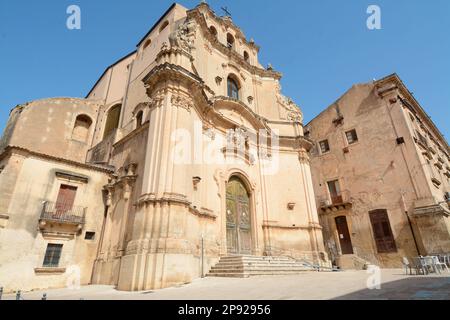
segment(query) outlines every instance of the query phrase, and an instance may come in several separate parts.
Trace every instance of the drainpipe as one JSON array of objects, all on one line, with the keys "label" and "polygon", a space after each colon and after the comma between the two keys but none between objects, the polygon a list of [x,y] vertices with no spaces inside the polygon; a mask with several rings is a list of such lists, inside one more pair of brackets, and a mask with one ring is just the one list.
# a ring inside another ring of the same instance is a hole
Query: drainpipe
[{"label": "drainpipe", "polygon": [[[419,197],[419,193],[416,187],[415,181],[411,173],[407,159],[405,155],[404,148],[403,146],[400,146],[402,157],[407,169],[409,178],[412,184],[415,194],[417,200]],[[408,222],[411,232],[415,245],[416,250],[419,254],[420,256],[420,250],[418,245],[417,240],[412,224],[406,205],[404,198],[404,194],[403,193],[401,194],[405,209],[405,213],[407,217]],[[397,138],[399,137],[399,133],[396,126],[392,116],[391,110],[389,106],[387,101],[385,100],[383,96],[380,96],[383,101],[389,116],[392,127]],[[401,97],[397,96],[397,100]]]},{"label": "drainpipe", "polygon": [[415,234],[410,217],[408,211],[405,211],[405,212],[409,225],[413,238],[416,250],[419,256],[423,255],[421,254]]}]

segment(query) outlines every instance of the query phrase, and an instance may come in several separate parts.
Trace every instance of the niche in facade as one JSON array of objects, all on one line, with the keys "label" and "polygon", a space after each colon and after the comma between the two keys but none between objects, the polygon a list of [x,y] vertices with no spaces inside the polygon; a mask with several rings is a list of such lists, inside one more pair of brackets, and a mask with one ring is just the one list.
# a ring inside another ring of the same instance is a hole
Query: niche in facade
[{"label": "niche in facade", "polygon": [[86,115],[78,115],[76,119],[72,133],[72,139],[81,142],[85,143],[88,141],[90,130],[92,123],[92,121],[90,117]]}]

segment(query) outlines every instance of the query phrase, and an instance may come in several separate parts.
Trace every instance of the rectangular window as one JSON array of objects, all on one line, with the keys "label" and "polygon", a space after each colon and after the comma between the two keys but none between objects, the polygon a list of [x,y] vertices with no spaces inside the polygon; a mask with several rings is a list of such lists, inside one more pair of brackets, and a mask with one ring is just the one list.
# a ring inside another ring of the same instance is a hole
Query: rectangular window
[{"label": "rectangular window", "polygon": [[43,267],[51,268],[55,268],[59,266],[59,263],[61,255],[63,245],[61,244],[48,244],[46,251],[44,260],[43,265]]},{"label": "rectangular window", "polygon": [[327,183],[328,185],[328,187],[332,204],[339,204],[343,203],[343,200],[340,188],[339,182],[338,180],[334,180]]},{"label": "rectangular window", "polygon": [[348,143],[348,144],[352,144],[357,142],[358,141],[358,137],[356,131],[357,130],[352,130],[347,132],[346,131],[346,135]]},{"label": "rectangular window", "polygon": [[330,151],[330,147],[329,146],[328,140],[324,140],[320,142],[319,143],[321,154],[322,154],[326,153]]},{"label": "rectangular window", "polygon": [[387,210],[383,209],[381,210],[376,210],[369,212],[370,219],[372,226],[373,230],[378,253],[388,253],[397,252],[395,240],[392,231],[388,215]]}]

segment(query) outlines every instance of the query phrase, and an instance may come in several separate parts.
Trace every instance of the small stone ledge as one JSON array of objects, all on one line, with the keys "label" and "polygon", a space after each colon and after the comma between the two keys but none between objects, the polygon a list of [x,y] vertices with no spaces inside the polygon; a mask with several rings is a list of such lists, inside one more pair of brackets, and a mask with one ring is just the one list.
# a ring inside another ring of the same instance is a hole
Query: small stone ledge
[{"label": "small stone ledge", "polygon": [[34,270],[35,274],[42,275],[54,275],[63,274],[66,272],[66,268],[50,268],[43,267],[39,268],[35,268]]},{"label": "small stone ledge", "polygon": [[200,217],[211,219],[215,220],[217,217],[212,210],[205,208],[197,209],[196,207],[190,206],[189,207],[189,211],[193,214]]}]

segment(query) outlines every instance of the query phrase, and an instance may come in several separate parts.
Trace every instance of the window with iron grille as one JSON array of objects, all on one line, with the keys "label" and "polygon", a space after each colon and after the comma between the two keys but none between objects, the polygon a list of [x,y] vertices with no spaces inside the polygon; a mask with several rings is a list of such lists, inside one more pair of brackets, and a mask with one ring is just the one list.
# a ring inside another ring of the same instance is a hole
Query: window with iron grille
[{"label": "window with iron grille", "polygon": [[357,130],[352,130],[347,132],[346,131],[346,135],[348,143],[348,144],[352,144],[357,142],[358,141],[358,137],[356,131]]},{"label": "window with iron grille", "polygon": [[326,153],[330,151],[329,143],[328,140],[324,140],[320,142],[319,141],[320,150],[322,154]]},{"label": "window with iron grille", "polygon": [[61,244],[48,244],[45,255],[43,265],[43,267],[54,268],[58,267],[61,255],[63,245]]}]

